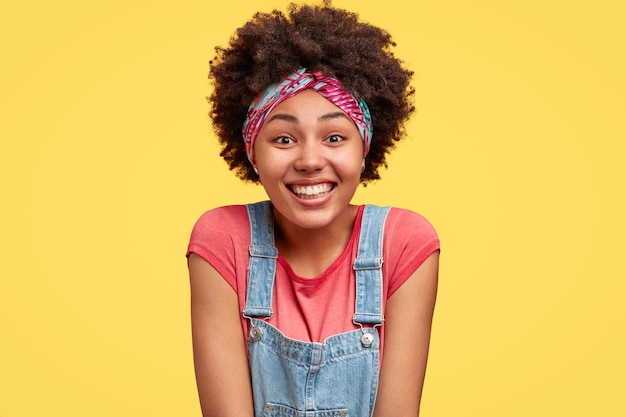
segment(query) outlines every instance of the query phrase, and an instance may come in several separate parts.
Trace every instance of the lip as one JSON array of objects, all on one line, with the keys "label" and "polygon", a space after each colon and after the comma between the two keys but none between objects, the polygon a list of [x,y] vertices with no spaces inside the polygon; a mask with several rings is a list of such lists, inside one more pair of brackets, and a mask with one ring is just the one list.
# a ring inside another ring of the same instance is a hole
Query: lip
[{"label": "lip", "polygon": [[336,185],[336,181],[324,178],[314,178],[308,179],[304,178],[302,179],[291,181],[287,181],[284,183],[288,186],[296,185],[305,186],[310,186],[328,183],[335,185]]},{"label": "lip", "polygon": [[[324,179],[312,179],[310,180],[302,180],[286,183],[285,185],[289,193],[300,205],[309,206],[317,206],[325,204],[333,195],[337,186],[337,182]],[[322,193],[317,197],[306,196],[306,197],[299,195],[294,192],[294,187],[305,187],[326,186],[330,187],[328,191]]]}]

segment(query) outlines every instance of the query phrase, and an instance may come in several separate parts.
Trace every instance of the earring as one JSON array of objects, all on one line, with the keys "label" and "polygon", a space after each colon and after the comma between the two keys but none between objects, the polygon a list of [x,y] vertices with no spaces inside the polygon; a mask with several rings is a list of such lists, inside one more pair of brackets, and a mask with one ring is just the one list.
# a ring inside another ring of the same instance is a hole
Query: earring
[{"label": "earring", "polygon": [[259,175],[259,172],[256,166],[253,166],[253,169],[257,176]]},{"label": "earring", "polygon": [[365,161],[362,162],[361,173],[364,173],[365,169]]}]

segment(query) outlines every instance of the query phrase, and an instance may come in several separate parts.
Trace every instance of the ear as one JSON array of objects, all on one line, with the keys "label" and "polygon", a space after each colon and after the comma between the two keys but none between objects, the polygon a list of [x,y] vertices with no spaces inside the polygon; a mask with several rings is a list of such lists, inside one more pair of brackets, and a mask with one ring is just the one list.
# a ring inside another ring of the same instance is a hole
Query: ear
[{"label": "ear", "polygon": [[365,170],[365,158],[363,158],[362,163],[361,169],[361,173],[363,173]]}]

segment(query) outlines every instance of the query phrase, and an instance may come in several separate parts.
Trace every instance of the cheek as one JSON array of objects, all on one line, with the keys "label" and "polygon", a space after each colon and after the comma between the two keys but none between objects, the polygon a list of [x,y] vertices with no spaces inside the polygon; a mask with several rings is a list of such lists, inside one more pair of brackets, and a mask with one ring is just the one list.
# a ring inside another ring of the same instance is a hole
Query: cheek
[{"label": "cheek", "polygon": [[336,166],[338,171],[345,175],[357,175],[360,177],[364,163],[365,162],[361,152],[351,152],[345,155],[341,158],[336,161]]},{"label": "cheek", "polygon": [[259,158],[255,159],[255,164],[261,176],[265,176],[266,178],[280,176],[282,172],[284,172],[286,165],[284,160],[280,158],[275,155],[272,157],[268,157],[268,155],[259,155]]}]

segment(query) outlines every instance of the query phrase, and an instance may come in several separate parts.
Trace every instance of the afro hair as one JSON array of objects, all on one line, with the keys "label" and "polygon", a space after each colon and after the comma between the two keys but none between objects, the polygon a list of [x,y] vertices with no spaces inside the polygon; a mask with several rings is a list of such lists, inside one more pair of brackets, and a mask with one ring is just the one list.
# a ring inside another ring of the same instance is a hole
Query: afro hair
[{"label": "afro hair", "polygon": [[366,183],[380,178],[378,171],[381,166],[386,166],[386,156],[406,134],[404,125],[414,110],[412,103],[414,89],[409,85],[413,72],[402,67],[402,62],[395,58],[391,50],[395,45],[389,33],[382,29],[360,21],[355,13],[332,7],[327,0],[322,6],[290,5],[286,14],[278,10],[267,13],[257,12],[251,20],[238,29],[226,48],[215,47],[216,55],[210,62],[209,78],[214,86],[209,98],[213,127],[222,147],[221,155],[238,177],[246,181],[258,182],[259,178],[248,161],[242,136],[242,126],[250,104],[268,85],[279,82],[297,69],[305,68],[339,78],[347,91],[359,93],[366,100],[372,116],[373,136],[361,182]]}]

